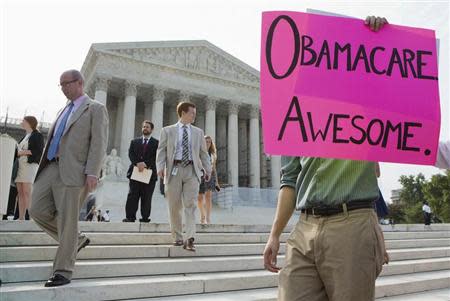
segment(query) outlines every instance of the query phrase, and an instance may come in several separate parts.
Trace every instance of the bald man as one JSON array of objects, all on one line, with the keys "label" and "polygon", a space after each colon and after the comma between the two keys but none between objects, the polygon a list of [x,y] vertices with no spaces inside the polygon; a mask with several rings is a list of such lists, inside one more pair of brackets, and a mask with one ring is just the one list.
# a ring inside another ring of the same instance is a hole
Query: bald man
[{"label": "bald man", "polygon": [[108,132],[108,116],[106,107],[102,104],[89,98],[84,92],[84,78],[78,70],[70,70],[63,73],[60,78],[60,87],[67,100],[66,106],[61,110],[55,122],[50,129],[44,153],[39,166],[33,190],[31,207],[29,213],[36,223],[46,232],[59,243],[53,265],[53,274],[46,283],[46,287],[60,286],[70,283],[74,268],[77,253],[91,242],[88,238],[78,232],[78,219],[80,210],[87,194],[95,189],[97,184],[103,159],[106,153]]}]

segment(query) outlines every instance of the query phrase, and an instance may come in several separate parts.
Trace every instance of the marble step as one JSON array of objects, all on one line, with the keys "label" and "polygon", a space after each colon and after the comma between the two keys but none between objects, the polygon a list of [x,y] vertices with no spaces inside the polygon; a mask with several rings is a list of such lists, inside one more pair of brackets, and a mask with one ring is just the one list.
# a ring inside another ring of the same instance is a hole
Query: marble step
[{"label": "marble step", "polygon": [[[136,299],[132,301],[233,301],[237,300],[244,301],[277,301],[277,288],[266,288],[262,289],[244,290],[227,292],[203,294],[183,296],[173,296],[169,297]],[[450,300],[450,288],[442,289],[396,296],[377,298],[376,301],[446,301]]]},{"label": "marble step", "polygon": [[[193,255],[191,252],[187,253],[181,248],[168,245],[90,245],[78,254],[78,259],[121,259],[144,258],[166,258],[212,256],[251,255],[259,255],[263,253],[265,243],[253,243],[249,244],[202,244]],[[53,260],[56,253],[57,246],[16,246],[12,247],[0,247],[0,263],[7,262],[38,261]],[[390,249],[389,252],[391,260],[397,260],[420,259],[442,257],[450,256],[450,246],[446,247],[424,248]],[[285,250],[285,244],[281,244],[280,250],[280,254],[283,254]]]},{"label": "marble step", "polygon": [[[96,232],[92,233],[86,233],[91,240],[91,245],[151,245],[172,244],[172,237],[167,233],[103,233]],[[198,233],[196,240],[196,244],[212,244],[263,243],[267,242],[269,233]],[[43,232],[5,232],[0,237],[0,247],[13,246],[49,246],[56,245],[56,241]],[[427,247],[439,247],[450,246],[450,238],[425,238],[421,239],[402,239],[386,240],[386,245],[388,249],[416,248]],[[280,241],[284,243],[289,236],[289,233],[282,233]]]},{"label": "marble step", "polygon": [[422,292],[402,295],[398,296],[386,297],[377,299],[377,301],[446,301],[450,300],[450,286],[449,284],[449,288]]},{"label": "marble step", "polygon": [[[97,232],[91,233],[87,232],[86,234],[91,240],[92,245],[133,245],[137,244],[148,245],[169,244],[173,243],[172,236],[168,233],[101,233]],[[214,244],[237,243],[264,243],[268,241],[269,233],[198,233],[196,236],[196,244]],[[51,245],[58,243],[45,233],[41,232],[5,232],[0,237],[0,246],[28,246]],[[283,233],[279,239],[284,242],[288,237],[289,233]]]},{"label": "marble step", "polygon": [[[242,243],[240,244],[206,244],[198,245],[195,253],[187,252],[181,248],[170,245],[90,245],[78,254],[78,259],[119,259],[162,258],[194,257],[213,256],[250,255],[262,255],[266,243]],[[57,250],[57,246],[18,246],[14,247],[0,247],[0,262],[42,261],[49,260],[53,260]],[[281,244],[280,251],[281,255],[285,252],[285,244]],[[441,256],[447,256],[442,251],[434,254]]]},{"label": "marble step", "polygon": [[[242,272],[212,273],[135,277],[73,280],[71,284],[58,288],[45,288],[41,282],[4,284],[0,289],[3,301],[27,300],[33,295],[33,301],[66,300],[127,300],[131,299],[172,296],[168,300],[174,300],[176,295],[190,295],[191,299],[186,296],[181,300],[199,300],[199,294],[245,290],[263,288],[273,288],[277,286],[277,275],[264,271],[246,271]],[[440,289],[447,288],[450,280],[450,270],[439,271],[380,277],[377,281],[376,297],[385,297]],[[243,301],[246,299],[238,299]]]},{"label": "marble step", "polygon": [[[170,232],[170,227],[168,223],[129,223],[117,222],[103,223],[79,222],[80,231],[89,232],[161,232],[166,233]],[[240,233],[253,233],[270,232],[271,228],[270,221],[272,220],[268,220],[268,224],[264,225],[245,225],[225,224],[197,225],[197,231],[209,233],[219,232]],[[400,224],[395,226],[387,225],[380,225],[384,232],[423,232],[427,233],[438,232],[450,232],[450,224],[432,224],[430,228],[425,228],[423,224]],[[41,232],[42,230],[32,221],[0,221],[0,232]],[[283,232],[289,232],[293,229],[294,225],[288,225]]]},{"label": "marble step", "polygon": [[[256,256],[237,256],[215,257],[175,258],[138,259],[104,260],[83,260],[77,261],[75,271],[73,279],[96,278],[139,276],[147,276],[177,274],[242,271],[259,270],[263,269],[263,259],[261,255]],[[45,262],[34,262],[8,263],[0,264],[0,273],[3,283],[46,280],[51,275],[52,267],[52,262],[49,261]],[[394,261],[389,264],[384,266],[382,275],[394,275],[450,269],[450,257]],[[284,263],[284,256],[279,256],[278,261],[281,267]]]},{"label": "marble step", "polygon": [[[105,223],[79,222],[79,227],[80,231],[85,232],[145,232],[168,233],[170,232],[170,225],[167,223],[141,223],[137,222],[133,223],[113,222]],[[196,231],[200,233],[257,233],[270,232],[271,228],[271,225],[244,225],[222,224],[216,224],[204,225],[196,224]],[[0,221],[0,232],[42,232],[42,229],[38,227],[34,221]],[[292,225],[287,225],[283,232],[289,232],[293,229]]]}]

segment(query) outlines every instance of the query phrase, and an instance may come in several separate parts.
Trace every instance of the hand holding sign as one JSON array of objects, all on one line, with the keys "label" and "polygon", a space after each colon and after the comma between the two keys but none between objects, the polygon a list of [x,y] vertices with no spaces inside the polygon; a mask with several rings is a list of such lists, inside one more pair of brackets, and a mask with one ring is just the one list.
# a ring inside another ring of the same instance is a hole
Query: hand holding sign
[{"label": "hand holding sign", "polygon": [[439,100],[437,74],[436,43],[433,31],[392,25],[376,33],[387,21],[382,18],[368,17],[364,23],[376,32],[369,31],[361,20],[292,12],[265,12],[263,18],[261,68],[261,92],[263,125],[266,153],[276,155],[305,156],[427,164],[434,164],[440,126]]}]

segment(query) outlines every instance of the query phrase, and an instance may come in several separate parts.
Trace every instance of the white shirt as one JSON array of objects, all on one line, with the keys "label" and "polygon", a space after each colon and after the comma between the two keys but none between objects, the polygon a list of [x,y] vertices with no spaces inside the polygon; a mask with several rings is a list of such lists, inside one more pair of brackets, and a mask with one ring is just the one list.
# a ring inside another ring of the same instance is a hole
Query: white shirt
[{"label": "white shirt", "polygon": [[145,144],[145,139],[147,139],[147,143],[148,143],[151,137],[151,135],[147,137],[143,136],[142,137],[142,144]]},{"label": "white shirt", "polygon": [[431,213],[431,209],[428,205],[424,204],[422,208],[423,211],[427,213]]},{"label": "white shirt", "polygon": [[435,166],[439,168],[446,169],[450,169],[450,141],[445,142],[441,141],[438,147],[437,158]]},{"label": "white shirt", "polygon": [[[178,138],[175,155],[175,160],[182,160],[182,156],[183,150],[182,143],[184,130],[183,126],[185,125],[180,122],[177,122],[178,132]],[[192,142],[191,144],[192,138],[191,140],[192,132],[191,134],[192,129],[190,124],[186,124],[187,128],[188,135],[189,149],[189,160],[192,160]]]}]

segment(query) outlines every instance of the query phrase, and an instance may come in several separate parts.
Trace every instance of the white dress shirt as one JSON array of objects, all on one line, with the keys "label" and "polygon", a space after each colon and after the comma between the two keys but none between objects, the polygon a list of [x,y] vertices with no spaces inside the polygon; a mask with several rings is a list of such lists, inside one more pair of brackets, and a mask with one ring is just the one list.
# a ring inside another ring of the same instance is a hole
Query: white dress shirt
[{"label": "white dress shirt", "polygon": [[445,142],[441,141],[439,144],[437,158],[435,166],[442,169],[450,169],[450,141]]},{"label": "white dress shirt", "polygon": [[[175,160],[182,160],[183,147],[182,144],[184,130],[183,126],[185,125],[179,121],[178,123],[177,121],[178,134],[178,138],[175,155]],[[186,124],[187,128],[188,135],[189,149],[189,160],[192,160],[192,132],[191,134],[192,129],[190,124]]]},{"label": "white dress shirt", "polygon": [[424,204],[422,208],[423,211],[427,213],[431,213],[431,209],[428,205]]}]

